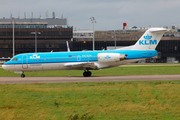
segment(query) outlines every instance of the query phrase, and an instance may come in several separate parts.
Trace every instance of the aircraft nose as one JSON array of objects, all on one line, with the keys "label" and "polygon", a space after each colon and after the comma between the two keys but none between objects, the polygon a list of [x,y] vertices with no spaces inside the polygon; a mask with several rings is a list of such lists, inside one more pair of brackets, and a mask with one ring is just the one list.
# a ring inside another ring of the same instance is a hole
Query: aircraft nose
[{"label": "aircraft nose", "polygon": [[6,70],[6,65],[2,65],[2,68]]}]

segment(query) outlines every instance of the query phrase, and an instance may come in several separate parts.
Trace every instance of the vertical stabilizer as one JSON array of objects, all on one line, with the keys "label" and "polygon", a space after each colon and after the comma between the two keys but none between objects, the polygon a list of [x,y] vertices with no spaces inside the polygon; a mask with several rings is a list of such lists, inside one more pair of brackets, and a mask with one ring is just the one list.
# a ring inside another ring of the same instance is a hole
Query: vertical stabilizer
[{"label": "vertical stabilizer", "polygon": [[155,50],[156,47],[161,39],[163,35],[167,30],[168,29],[162,28],[152,28],[148,29],[136,43],[132,48],[132,50]]}]

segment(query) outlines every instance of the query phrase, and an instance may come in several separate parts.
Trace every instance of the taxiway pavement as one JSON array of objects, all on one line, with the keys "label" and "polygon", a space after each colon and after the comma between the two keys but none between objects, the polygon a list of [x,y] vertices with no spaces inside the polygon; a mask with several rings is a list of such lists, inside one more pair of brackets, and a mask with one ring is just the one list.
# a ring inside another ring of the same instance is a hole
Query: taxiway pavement
[{"label": "taxiway pavement", "polygon": [[11,84],[28,83],[62,83],[79,82],[102,82],[123,81],[149,81],[166,80],[180,80],[180,74],[178,75],[139,75],[121,76],[106,76],[84,77],[27,77],[23,78],[19,77],[0,77],[0,84]]}]

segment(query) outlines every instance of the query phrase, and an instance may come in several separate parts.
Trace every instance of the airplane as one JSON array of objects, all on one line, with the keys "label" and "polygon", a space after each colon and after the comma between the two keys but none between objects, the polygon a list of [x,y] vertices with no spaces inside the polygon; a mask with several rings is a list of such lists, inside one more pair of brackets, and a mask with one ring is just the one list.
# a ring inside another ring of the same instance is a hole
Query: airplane
[{"label": "airplane", "polygon": [[144,59],[153,57],[157,55],[157,51],[155,49],[161,39],[163,35],[167,30],[168,29],[162,28],[149,28],[134,45],[113,50],[105,50],[83,51],[70,51],[69,46],[67,52],[54,52],[32,53],[27,53],[19,54],[15,56],[9,61],[3,64],[2,68],[9,71],[13,71],[16,73],[21,73],[21,77],[24,78],[25,76],[24,72],[29,71],[39,71],[60,70],[84,70],[83,75],[85,77],[90,77],[92,73],[88,70],[96,70],[114,67],[129,63],[136,62]]}]

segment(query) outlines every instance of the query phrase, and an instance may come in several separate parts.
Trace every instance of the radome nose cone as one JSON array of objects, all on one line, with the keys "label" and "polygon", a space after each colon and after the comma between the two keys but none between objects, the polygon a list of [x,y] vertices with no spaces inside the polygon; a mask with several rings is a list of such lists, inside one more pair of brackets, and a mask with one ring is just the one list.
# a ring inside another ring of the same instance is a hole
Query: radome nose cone
[{"label": "radome nose cone", "polygon": [[2,68],[5,69],[6,69],[6,65],[2,65]]}]

